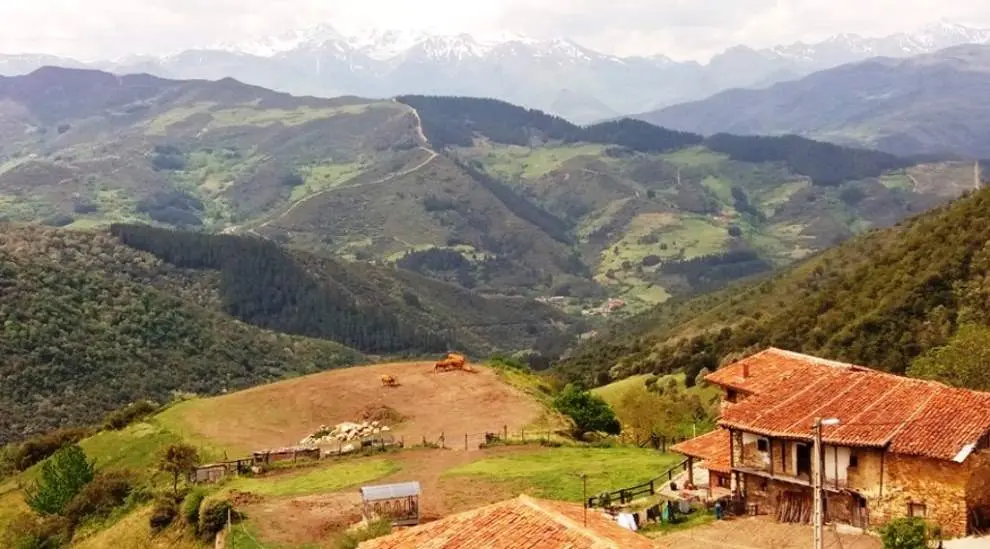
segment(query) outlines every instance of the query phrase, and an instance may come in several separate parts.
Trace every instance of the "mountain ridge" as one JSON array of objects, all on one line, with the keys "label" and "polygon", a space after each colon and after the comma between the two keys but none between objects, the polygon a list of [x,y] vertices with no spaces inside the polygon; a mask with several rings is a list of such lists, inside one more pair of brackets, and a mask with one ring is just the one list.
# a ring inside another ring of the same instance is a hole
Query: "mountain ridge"
[{"label": "mountain ridge", "polygon": [[[617,56],[598,52],[567,39],[535,39],[518,35],[487,37],[379,30],[348,36],[325,24],[293,31],[284,36],[263,36],[244,43],[210,44],[168,55],[82,63],[68,58],[56,61],[70,67],[88,66],[118,73],[148,72],[162,77],[219,79],[229,75],[245,82],[292,93],[321,96],[356,95],[368,97],[390,97],[402,94],[489,96],[563,115],[583,124],[613,117],[617,113],[635,113],[702,98],[729,88],[759,88],[821,70],[878,55],[908,56],[968,42],[990,43],[990,31],[943,23],[878,39],[845,34],[811,45],[799,43],[759,49],[734,45],[703,64],[695,61],[678,62],[662,55]],[[57,60],[48,55],[33,60],[31,55],[0,56],[0,74],[20,74]],[[575,105],[556,100],[566,89],[579,90],[588,99]]]},{"label": "mountain ridge", "polygon": [[821,71],[794,81],[778,83],[763,90],[729,90],[700,101],[678,105],[640,115],[640,119],[677,129],[705,134],[719,132],[772,135],[793,133],[849,145],[876,148],[897,154],[948,153],[970,158],[990,158],[990,135],[983,130],[990,113],[982,100],[982,90],[990,86],[990,45],[964,45],[906,59],[876,58]]}]

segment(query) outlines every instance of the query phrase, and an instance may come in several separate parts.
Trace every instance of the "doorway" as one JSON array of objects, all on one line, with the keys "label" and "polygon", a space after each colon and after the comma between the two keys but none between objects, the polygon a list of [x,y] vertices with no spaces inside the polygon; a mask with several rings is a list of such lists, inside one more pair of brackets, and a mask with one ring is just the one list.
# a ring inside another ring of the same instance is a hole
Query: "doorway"
[{"label": "doorway", "polygon": [[811,448],[806,444],[800,444],[796,444],[796,472],[799,477],[803,475],[810,479],[811,477]]}]

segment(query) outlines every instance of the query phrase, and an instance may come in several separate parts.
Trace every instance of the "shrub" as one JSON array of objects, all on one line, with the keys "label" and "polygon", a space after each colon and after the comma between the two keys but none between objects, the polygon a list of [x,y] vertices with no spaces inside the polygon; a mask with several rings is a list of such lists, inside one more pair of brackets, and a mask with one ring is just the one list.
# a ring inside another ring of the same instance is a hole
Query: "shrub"
[{"label": "shrub", "polygon": [[75,525],[90,517],[107,517],[115,508],[124,504],[128,499],[133,487],[133,478],[128,472],[120,471],[110,471],[99,474],[77,494],[72,499],[65,507],[63,514],[71,524]]},{"label": "shrub", "polygon": [[884,549],[927,549],[929,536],[928,528],[923,519],[916,517],[894,519],[880,529]]},{"label": "shrub", "polygon": [[239,517],[229,500],[221,499],[219,500],[214,500],[201,504],[199,516],[198,531],[204,538],[210,538],[214,536],[224,528],[227,523],[229,513],[232,520]]},{"label": "shrub", "polygon": [[94,471],[92,463],[88,461],[82,449],[74,444],[60,450],[42,463],[40,478],[32,486],[25,488],[26,495],[25,500],[30,507],[42,515],[52,515],[61,514],[68,504],[94,477]]},{"label": "shrub", "polygon": [[694,383],[697,386],[704,386],[707,382],[704,378],[712,372],[706,367],[703,367],[699,372],[695,378]]},{"label": "shrub", "polygon": [[648,255],[641,260],[641,264],[645,267],[649,267],[654,266],[658,264],[662,261],[661,257],[652,254]]},{"label": "shrub", "polygon": [[183,502],[181,510],[182,516],[186,523],[196,528],[198,525],[201,505],[206,495],[204,491],[200,489],[194,489],[186,497]]},{"label": "shrub", "polygon": [[493,354],[487,362],[489,366],[496,368],[506,368],[526,371],[529,368],[520,360],[511,356],[500,354]]},{"label": "shrub", "polygon": [[162,530],[172,524],[178,513],[176,504],[174,498],[158,498],[156,502],[149,520],[152,531],[157,532]]},{"label": "shrub", "polygon": [[614,412],[602,398],[585,391],[579,389],[569,384],[553,402],[554,408],[571,418],[574,423],[574,434],[576,438],[581,438],[587,431],[602,431],[609,434],[620,434],[621,426]]},{"label": "shrub", "polygon": [[115,430],[120,430],[134,422],[147,416],[155,412],[158,408],[157,404],[147,400],[141,400],[109,413],[105,418],[103,423],[104,429]]},{"label": "shrub", "polygon": [[727,230],[729,236],[734,237],[742,237],[742,229],[738,226],[734,225],[730,225]]},{"label": "shrub", "polygon": [[77,428],[69,428],[58,430],[26,440],[19,446],[15,459],[16,470],[23,471],[51,456],[64,446],[78,442],[90,434],[89,429]]},{"label": "shrub", "polygon": [[4,529],[0,531],[0,547],[15,549],[54,549],[67,546],[71,537],[71,529],[66,520],[58,516],[41,518],[29,513],[22,513],[6,524]]}]

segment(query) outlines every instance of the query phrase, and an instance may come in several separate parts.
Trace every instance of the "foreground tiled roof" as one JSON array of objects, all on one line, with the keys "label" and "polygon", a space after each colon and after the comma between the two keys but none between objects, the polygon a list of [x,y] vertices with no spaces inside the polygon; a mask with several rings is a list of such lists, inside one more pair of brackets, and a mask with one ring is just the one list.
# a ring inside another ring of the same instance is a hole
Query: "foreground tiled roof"
[{"label": "foreground tiled roof", "polygon": [[[839,418],[839,425],[823,427],[823,438],[826,443],[849,446],[886,447],[896,453],[950,460],[957,458],[965,459],[967,446],[975,443],[990,427],[990,393],[951,388],[939,383],[896,376],[862,367],[844,365],[785,351],[771,350],[750,357],[750,379],[758,379],[756,394],[725,409],[719,422],[722,426],[770,436],[810,439],[814,417]],[[734,364],[725,368],[738,372],[739,368]]]},{"label": "foreground tiled roof", "polygon": [[618,526],[614,520],[597,510],[587,510],[587,526],[584,525],[584,510],[581,505],[537,499],[523,495],[516,498],[455,515],[362,543],[359,547],[363,549],[608,549],[643,549],[655,547],[648,539]]},{"label": "foreground tiled roof", "polygon": [[715,429],[717,430],[671,446],[671,450],[687,456],[703,460],[707,470],[724,473],[731,473],[729,432],[724,429]]}]

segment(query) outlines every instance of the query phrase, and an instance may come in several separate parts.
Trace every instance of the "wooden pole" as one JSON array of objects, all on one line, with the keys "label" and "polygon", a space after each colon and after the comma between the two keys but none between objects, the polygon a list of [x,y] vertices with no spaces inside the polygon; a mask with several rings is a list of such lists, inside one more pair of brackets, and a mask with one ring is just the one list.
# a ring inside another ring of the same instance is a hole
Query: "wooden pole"
[{"label": "wooden pole", "polygon": [[585,473],[581,473],[582,485],[582,498],[584,503],[583,518],[585,528],[587,525],[587,509],[588,505],[587,490],[587,478]]},{"label": "wooden pole", "polygon": [[468,449],[468,435],[469,434],[465,433],[464,438],[464,448],[466,452]]},{"label": "wooden pole", "polygon": [[814,423],[813,466],[813,535],[814,549],[823,549],[823,537],[822,494],[822,464],[821,441],[821,418],[815,418]]}]

